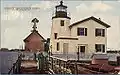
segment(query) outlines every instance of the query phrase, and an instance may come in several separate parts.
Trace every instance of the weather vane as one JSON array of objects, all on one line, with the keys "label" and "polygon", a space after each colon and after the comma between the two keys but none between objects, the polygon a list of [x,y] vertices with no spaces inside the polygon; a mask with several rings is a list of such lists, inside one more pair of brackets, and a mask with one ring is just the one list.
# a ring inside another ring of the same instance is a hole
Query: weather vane
[{"label": "weather vane", "polygon": [[61,0],[60,3],[60,5],[63,5],[63,1]]},{"label": "weather vane", "polygon": [[38,23],[40,21],[36,18],[34,18],[31,22],[35,23],[34,24],[32,28],[33,28],[33,31],[37,29],[36,23]]}]

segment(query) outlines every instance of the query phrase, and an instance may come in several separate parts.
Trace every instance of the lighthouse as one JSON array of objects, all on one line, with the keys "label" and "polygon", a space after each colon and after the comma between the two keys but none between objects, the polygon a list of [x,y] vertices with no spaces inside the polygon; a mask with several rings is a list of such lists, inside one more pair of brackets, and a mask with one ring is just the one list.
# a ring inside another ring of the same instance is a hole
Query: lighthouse
[{"label": "lighthouse", "polygon": [[50,44],[51,52],[55,53],[53,52],[57,52],[61,53],[63,51],[61,50],[60,49],[60,45],[59,47],[60,43],[58,39],[60,37],[66,37],[70,36],[70,28],[69,27],[70,23],[70,19],[71,19],[67,14],[67,6],[63,5],[63,1],[60,1],[60,4],[56,6],[55,7],[55,14],[52,18],[52,26],[50,38],[51,38],[50,42],[51,46]]}]

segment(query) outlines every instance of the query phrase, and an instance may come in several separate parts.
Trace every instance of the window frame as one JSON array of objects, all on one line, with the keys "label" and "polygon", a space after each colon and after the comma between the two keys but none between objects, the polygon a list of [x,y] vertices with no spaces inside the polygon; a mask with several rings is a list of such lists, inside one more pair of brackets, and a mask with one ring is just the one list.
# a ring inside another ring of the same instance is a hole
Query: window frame
[{"label": "window frame", "polygon": [[105,37],[105,29],[100,28],[96,28],[95,31],[95,35],[96,37],[99,36]]},{"label": "window frame", "polygon": [[64,20],[61,20],[60,23],[61,26],[64,26]]},{"label": "window frame", "polygon": [[[100,52],[104,53],[105,51],[105,44],[95,44],[95,48],[96,52]],[[100,50],[99,51],[99,49],[100,49]]]},{"label": "window frame", "polygon": [[58,48],[56,48],[58,52],[60,48],[59,43],[58,41],[56,47]]},{"label": "window frame", "polygon": [[85,49],[86,51],[85,46],[80,46],[80,51],[81,53],[85,53]]},{"label": "window frame", "polygon": [[[77,30],[77,36],[87,36],[87,30],[88,32],[87,28],[83,27],[78,27]],[[82,30],[83,28],[83,32]]]},{"label": "window frame", "polygon": [[54,33],[54,39],[57,39],[57,33]]}]

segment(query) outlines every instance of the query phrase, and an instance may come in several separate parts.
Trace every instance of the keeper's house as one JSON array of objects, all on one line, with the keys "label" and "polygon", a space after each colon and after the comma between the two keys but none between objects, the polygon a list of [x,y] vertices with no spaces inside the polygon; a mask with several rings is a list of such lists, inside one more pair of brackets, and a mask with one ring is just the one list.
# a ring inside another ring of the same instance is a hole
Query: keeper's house
[{"label": "keeper's house", "polygon": [[76,54],[78,55],[79,54],[80,56],[91,55],[91,54],[99,52],[100,53],[106,53],[107,39],[107,28],[108,28],[111,26],[107,24],[99,19],[96,18],[92,16],[82,20],[74,23],[72,24],[70,24],[70,22],[71,18],[67,15],[67,6],[64,6],[62,1],[61,0],[60,5],[57,5],[56,8],[55,16],[52,17],[52,24],[50,40],[50,47],[52,54],[65,54],[63,55],[69,54],[76,55]]}]

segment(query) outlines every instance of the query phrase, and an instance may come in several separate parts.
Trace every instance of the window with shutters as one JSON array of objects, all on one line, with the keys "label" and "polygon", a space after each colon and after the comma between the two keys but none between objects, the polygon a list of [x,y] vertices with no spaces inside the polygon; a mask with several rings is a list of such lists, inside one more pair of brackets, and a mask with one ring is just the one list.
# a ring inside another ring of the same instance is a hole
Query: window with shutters
[{"label": "window with shutters", "polygon": [[103,36],[104,38],[105,34],[105,29],[97,29],[99,28],[95,29],[95,36]]},{"label": "window with shutters", "polygon": [[105,52],[105,45],[103,44],[95,44],[96,53],[97,52]]},{"label": "window with shutters", "polygon": [[64,26],[64,20],[61,20],[60,24],[61,22],[61,26]]},{"label": "window with shutters", "polygon": [[80,36],[87,36],[87,28],[77,28],[77,35]]}]

